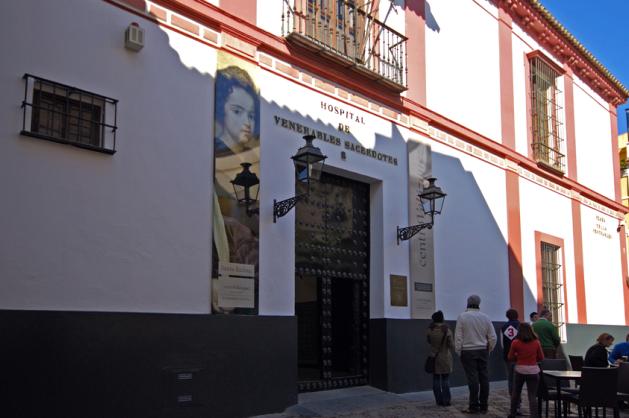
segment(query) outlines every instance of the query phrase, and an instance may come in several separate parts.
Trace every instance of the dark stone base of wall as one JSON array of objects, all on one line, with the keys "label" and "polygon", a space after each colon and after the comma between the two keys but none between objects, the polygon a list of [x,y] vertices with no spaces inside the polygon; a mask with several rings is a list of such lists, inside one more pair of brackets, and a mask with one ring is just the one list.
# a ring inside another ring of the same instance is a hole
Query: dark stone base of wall
[{"label": "dark stone base of wall", "polygon": [[296,317],[230,316],[208,315],[29,311],[0,310],[0,417],[62,417],[66,418],[117,417],[242,417],[280,411],[297,402],[296,376],[297,372]]},{"label": "dark stone base of wall", "polygon": [[[432,390],[432,375],[425,373],[423,369],[425,360],[429,352],[429,346],[426,340],[426,329],[432,321],[424,320],[372,319],[370,327],[370,384],[378,388],[395,393],[403,393],[428,390]],[[506,371],[502,356],[502,351],[498,342],[496,349],[491,353],[489,366],[490,380],[504,380]],[[467,384],[460,359],[454,354],[454,369],[450,379],[451,386],[463,386]],[[494,323],[497,335],[501,335],[499,329],[503,323]],[[454,334],[455,321],[448,321],[448,324]]]}]

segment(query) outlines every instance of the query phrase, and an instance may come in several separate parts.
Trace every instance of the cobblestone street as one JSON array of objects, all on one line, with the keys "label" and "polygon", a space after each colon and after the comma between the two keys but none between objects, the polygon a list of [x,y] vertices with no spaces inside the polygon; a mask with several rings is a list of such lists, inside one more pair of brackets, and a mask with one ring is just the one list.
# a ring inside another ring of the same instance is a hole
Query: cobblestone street
[{"label": "cobblestone street", "polygon": [[[472,416],[461,411],[467,408],[468,387],[460,387],[452,388],[452,405],[448,407],[440,407],[435,405],[432,392],[428,391],[398,395],[366,386],[346,389],[299,394],[299,404],[289,408],[284,413],[264,415],[255,418],[296,418],[319,417],[360,418],[406,418],[419,417],[442,418],[459,418]],[[505,381],[491,383],[488,413],[478,417],[494,417],[507,418],[509,409],[509,401]],[[526,396],[524,389],[523,410],[524,416],[528,416]],[[554,416],[554,409],[551,402],[549,413],[550,417]],[[629,417],[629,413],[621,410],[621,417]],[[576,416],[576,409],[572,408],[572,416]]]}]

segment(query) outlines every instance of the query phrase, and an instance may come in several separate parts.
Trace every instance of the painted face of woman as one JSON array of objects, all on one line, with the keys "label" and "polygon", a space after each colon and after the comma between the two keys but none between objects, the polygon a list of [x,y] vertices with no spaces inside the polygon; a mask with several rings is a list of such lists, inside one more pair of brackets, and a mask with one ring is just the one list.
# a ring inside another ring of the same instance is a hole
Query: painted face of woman
[{"label": "painted face of woman", "polygon": [[227,99],[224,105],[224,114],[225,116],[223,126],[225,136],[230,140],[237,144],[244,144],[251,140],[255,127],[255,109],[254,100],[248,92],[241,88],[235,87]]}]

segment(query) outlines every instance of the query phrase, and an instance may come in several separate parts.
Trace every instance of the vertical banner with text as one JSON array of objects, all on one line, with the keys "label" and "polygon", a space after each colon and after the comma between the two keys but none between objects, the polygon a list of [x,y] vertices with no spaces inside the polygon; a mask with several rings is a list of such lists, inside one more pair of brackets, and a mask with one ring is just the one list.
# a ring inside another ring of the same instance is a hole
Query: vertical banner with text
[{"label": "vertical banner with text", "polygon": [[[423,229],[409,241],[410,255],[411,317],[415,319],[423,319],[430,318],[435,309],[434,276],[434,258],[433,235],[432,229]],[[428,222],[431,218],[423,212],[418,195],[422,192],[425,181],[432,175],[432,159],[430,146],[416,140],[410,139],[407,143],[407,147],[409,162],[408,184],[409,208],[409,225],[413,225]]]},{"label": "vertical banner with text", "polygon": [[[259,133],[260,119],[260,100],[259,91],[256,85],[257,73],[256,67],[227,53],[219,52],[215,84],[214,165],[213,213],[212,226],[213,236],[211,294],[211,308],[213,313],[258,314],[259,242],[259,218],[257,213],[248,213],[245,207],[238,202],[232,181],[243,169],[243,163],[250,164],[249,169],[252,173],[259,174],[260,137]],[[258,184],[250,192],[257,194]]]}]

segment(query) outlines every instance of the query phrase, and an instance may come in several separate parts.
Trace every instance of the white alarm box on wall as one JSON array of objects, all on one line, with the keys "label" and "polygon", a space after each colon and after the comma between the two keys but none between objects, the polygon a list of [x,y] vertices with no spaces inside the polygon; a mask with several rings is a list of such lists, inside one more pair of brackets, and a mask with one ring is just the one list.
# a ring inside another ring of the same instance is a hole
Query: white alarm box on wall
[{"label": "white alarm box on wall", "polygon": [[136,52],[142,49],[144,45],[144,30],[136,22],[132,22],[127,28],[125,32],[125,48]]}]

